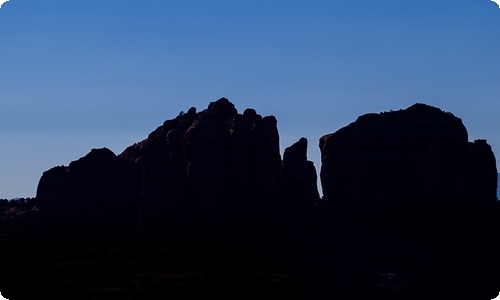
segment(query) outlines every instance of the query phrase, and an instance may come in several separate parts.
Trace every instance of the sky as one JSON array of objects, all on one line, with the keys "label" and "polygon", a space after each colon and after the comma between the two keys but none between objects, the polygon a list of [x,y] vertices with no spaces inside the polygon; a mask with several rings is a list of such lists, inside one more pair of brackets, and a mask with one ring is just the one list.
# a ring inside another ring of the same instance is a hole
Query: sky
[{"label": "sky", "polygon": [[235,104],[239,112],[251,106],[263,115],[274,115],[278,120],[282,151],[303,136],[309,139],[308,156],[320,168],[319,138],[352,122],[365,113],[403,109],[417,102],[433,105],[460,117],[468,130],[469,140],[486,139],[500,158],[500,7],[491,0],[422,0],[418,1],[374,0],[255,0],[251,1],[229,0],[148,0],[142,1],[120,0],[11,0],[0,6],[0,198],[33,197],[41,174],[54,166],[65,165],[83,156],[93,148],[108,147],[118,155],[129,145],[142,140],[159,125],[193,106],[200,110],[221,97],[226,97]]}]

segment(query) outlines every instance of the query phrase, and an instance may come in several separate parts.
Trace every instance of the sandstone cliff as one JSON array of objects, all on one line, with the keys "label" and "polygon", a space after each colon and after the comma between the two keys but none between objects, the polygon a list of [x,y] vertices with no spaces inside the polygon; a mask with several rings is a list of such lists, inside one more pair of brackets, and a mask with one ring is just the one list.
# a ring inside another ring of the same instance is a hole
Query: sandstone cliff
[{"label": "sandstone cliff", "polygon": [[334,220],[326,227],[337,228],[332,237],[337,243],[335,251],[372,258],[371,262],[377,261],[391,268],[404,270],[414,288],[419,290],[419,285],[436,287],[449,292],[458,287],[459,294],[473,296],[479,294],[480,288],[495,290],[498,272],[500,244],[496,234],[498,229],[497,174],[495,158],[490,146],[483,140],[469,142],[466,128],[458,117],[424,104],[416,104],[404,110],[364,115],[344,128],[320,138],[320,145],[322,161],[321,176],[326,213]]},{"label": "sandstone cliff", "polygon": [[[297,201],[317,201],[316,173],[312,163],[307,161],[306,148],[293,146],[286,150],[287,160],[282,163],[279,147],[279,136],[276,117],[272,116],[261,116],[251,107],[240,114],[229,100],[222,98],[209,104],[208,108],[199,112],[193,106],[186,113],[182,112],[175,118],[166,121],[143,140],[128,147],[118,157],[107,149],[94,149],[87,156],[71,163],[69,167],[56,167],[44,173],[40,181],[37,193],[37,199],[41,206],[64,209],[71,207],[92,207],[94,202],[109,205],[123,201],[130,203],[140,203],[141,225],[167,221],[177,222],[185,216],[194,214],[203,215],[228,215],[263,212],[273,207],[292,205]],[[296,200],[283,200],[285,192]],[[307,141],[304,137],[299,144],[307,146]],[[286,181],[283,174],[285,168]]]},{"label": "sandstone cliff", "polygon": [[[21,257],[18,251],[42,244],[48,245],[47,253],[66,245],[69,240],[77,241],[75,249],[83,245],[97,243],[96,235],[115,236],[113,232],[127,233],[110,244],[109,255],[114,258],[116,249],[122,248],[121,260],[134,262],[128,274],[117,274],[112,284],[119,282],[128,288],[142,273],[138,271],[160,263],[154,282],[171,282],[163,273],[179,263],[178,257],[184,255],[187,271],[202,262],[205,274],[212,278],[209,284],[217,293],[240,276],[253,288],[257,274],[276,275],[276,269],[292,278],[284,289],[298,298],[365,298],[379,295],[380,299],[430,299],[444,295],[466,299],[491,299],[492,292],[497,293],[500,274],[499,208],[496,196],[497,176],[495,157],[485,140],[468,141],[467,131],[459,118],[428,105],[416,104],[404,110],[362,115],[352,124],[319,139],[322,158],[321,179],[324,197],[319,201],[314,164],[307,160],[307,139],[302,138],[286,149],[281,160],[277,122],[274,116],[262,116],[250,108],[239,113],[231,102],[222,97],[200,112],[193,108],[162,124],[143,140],[129,147],[117,156],[108,149],[93,149],[90,153],[66,166],[55,167],[45,172],[39,182],[36,205],[40,210],[30,246],[25,247],[23,235],[9,253],[15,257]],[[137,265],[136,250],[143,247],[143,234],[152,234],[146,241],[145,260]],[[52,280],[72,290],[84,289],[85,283],[72,287],[63,275]],[[109,257],[97,251],[95,255],[109,264]],[[7,287],[22,281],[9,276]],[[172,253],[172,249],[177,249],[170,262],[163,259]],[[149,255],[158,256],[155,264],[149,261]],[[102,277],[98,267],[95,275]],[[68,255],[69,262],[76,258]]]},{"label": "sandstone cliff", "polygon": [[392,201],[405,202],[421,201],[427,199],[453,200],[457,201],[475,198],[479,201],[492,202],[496,200],[496,172],[495,159],[490,147],[483,141],[469,142],[466,129],[459,118],[433,107],[423,104],[416,104],[404,110],[375,114],[367,114],[359,117],[356,121],[332,134],[326,135],[320,138],[320,147],[322,160],[321,175],[324,197],[331,200],[359,207],[368,207]]}]

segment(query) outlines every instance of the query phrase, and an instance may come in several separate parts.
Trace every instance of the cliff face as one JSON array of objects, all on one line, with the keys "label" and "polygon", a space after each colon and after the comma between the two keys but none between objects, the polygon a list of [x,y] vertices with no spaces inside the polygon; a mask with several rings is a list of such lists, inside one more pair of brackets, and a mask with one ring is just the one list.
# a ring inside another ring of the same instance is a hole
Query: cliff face
[{"label": "cliff face", "polygon": [[[282,162],[279,150],[279,136],[275,116],[261,117],[254,109],[246,109],[241,115],[225,97],[209,104],[208,108],[199,112],[192,108],[173,119],[165,121],[144,140],[129,147],[117,156],[107,149],[92,150],[89,154],[65,167],[56,167],[44,173],[38,186],[37,199],[41,205],[76,203],[97,203],[142,202],[142,212],[167,216],[184,209],[206,213],[217,211],[255,209],[269,204],[311,202],[318,200],[314,166],[307,158],[307,140],[303,138],[285,150]],[[321,179],[325,201],[334,203],[346,209],[365,211],[407,203],[432,202],[437,203],[468,202],[495,203],[497,182],[495,160],[491,147],[483,140],[469,142],[466,130],[460,119],[437,108],[422,104],[416,104],[404,110],[359,116],[355,122],[333,133],[320,137],[320,148],[322,156]]]},{"label": "cliff face", "polygon": [[209,104],[208,108],[199,112],[193,107],[185,113],[181,112],[176,118],[166,121],[142,141],[130,146],[117,156],[107,149],[92,150],[87,156],[71,163],[69,167],[56,167],[44,173],[38,187],[37,198],[40,205],[67,207],[69,203],[118,203],[126,198],[139,202],[143,221],[175,219],[187,213],[210,215],[260,210],[284,204],[285,184],[296,186],[287,192],[297,198],[316,201],[319,197],[315,183],[316,173],[311,162],[307,162],[305,148],[300,150],[300,155],[292,154],[285,164],[287,179],[285,183],[281,156],[279,150],[279,136],[276,117],[272,116],[261,117],[254,109],[247,109],[240,115],[234,105],[224,97]]},{"label": "cliff face", "polygon": [[[306,299],[314,289],[318,295],[334,286],[333,293],[372,291],[387,286],[385,281],[400,275],[402,288],[388,291],[390,295],[427,298],[427,292],[441,294],[459,288],[455,293],[471,300],[481,290],[495,291],[500,279],[498,203],[496,198],[497,174],[495,159],[491,148],[484,140],[468,141],[467,131],[459,118],[428,105],[416,104],[404,110],[360,116],[355,122],[319,140],[322,159],[321,175],[324,197],[319,202],[314,165],[307,158],[307,139],[302,138],[286,149],[281,160],[277,122],[274,116],[261,116],[252,108],[240,114],[231,102],[223,98],[209,104],[208,108],[199,112],[192,108],[159,126],[144,140],[129,147],[117,156],[108,149],[96,149],[68,166],[55,167],[43,173],[38,186],[36,203],[48,224],[40,229],[37,238],[42,240],[53,232],[54,242],[65,244],[70,237],[78,241],[86,232],[91,242],[97,233],[110,233],[109,228],[122,232],[137,227],[138,216],[142,227],[169,241],[174,247],[177,241],[190,251],[208,259],[225,290],[228,280],[221,273],[234,278],[243,260],[251,274],[256,274],[254,267],[263,261],[275,263],[295,272],[293,279],[306,285]],[[75,235],[74,227],[83,230]]]},{"label": "cliff face", "polygon": [[306,138],[302,137],[296,143],[285,149],[283,157],[283,170],[285,181],[285,198],[289,199],[289,201],[294,201],[299,205],[303,205],[307,203],[304,199],[306,199],[313,203],[319,199],[319,195],[317,187],[317,177],[316,170],[312,161],[307,160],[307,148],[308,142]]},{"label": "cliff face", "polygon": [[422,104],[416,104],[404,110],[360,116],[356,121],[332,134],[326,135],[320,138],[320,147],[322,160],[321,179],[325,198],[348,206],[368,208],[375,205],[393,202],[415,202],[432,199],[461,201],[478,197],[482,201],[491,202],[496,200],[496,175],[495,159],[490,147],[483,141],[469,142],[466,129],[459,118],[433,107]]},{"label": "cliff face", "polygon": [[121,154],[120,158],[136,162],[142,172],[143,183],[142,194],[143,211],[147,214],[170,214],[180,209],[186,209],[200,213],[223,213],[229,210],[239,210],[275,201],[281,194],[281,157],[279,151],[279,136],[275,116],[262,117],[252,109],[245,110],[243,114],[239,114],[233,104],[224,98],[209,104],[208,108],[198,113],[194,108],[172,120],[167,121],[150,134],[148,138],[139,143],[129,147]]},{"label": "cliff face", "polygon": [[138,187],[140,182],[134,164],[119,158],[110,150],[106,148],[94,149],[84,157],[70,163],[69,166],[61,166],[55,167],[43,173],[37,189],[37,201],[40,206],[50,208],[67,205],[101,205],[117,204],[126,202],[137,197],[139,191]]},{"label": "cliff face", "polygon": [[61,166],[55,167],[43,173],[37,188],[36,204],[42,211],[46,215],[55,222],[63,221],[67,229],[76,227],[84,230],[93,229],[98,230],[102,229],[121,228],[125,226],[132,226],[136,224],[139,206],[140,178],[138,170],[133,163],[119,158],[110,150],[106,148],[94,149],[85,156],[71,163],[67,166]]},{"label": "cliff face", "polygon": [[[307,158],[307,140],[303,138],[285,150],[282,162],[279,150],[279,137],[276,118],[272,116],[261,117],[254,109],[246,109],[241,115],[225,97],[209,104],[208,108],[199,112],[192,108],[173,119],[166,121],[142,141],[129,147],[117,156],[107,149],[94,149],[86,156],[66,166],[55,167],[44,173],[38,186],[37,201],[43,207],[70,206],[74,203],[141,203],[141,212],[159,217],[175,215],[182,210],[206,213],[254,209],[271,204],[313,202],[318,200],[315,168]],[[331,202],[345,209],[369,211],[406,203],[432,202],[436,203],[467,202],[495,203],[497,182],[495,160],[491,147],[482,139],[469,143],[466,130],[460,119],[437,108],[422,104],[416,104],[404,110],[359,116],[355,122],[333,133],[319,138],[322,157],[321,176],[325,202]]]},{"label": "cliff face", "polygon": [[[468,141],[467,132],[461,120],[451,114],[425,104],[416,104],[404,110],[361,116],[354,122],[336,132],[319,138],[322,160],[321,179],[328,216],[334,219],[330,228],[337,228],[336,234],[337,251],[344,253],[368,253],[373,256],[375,261],[384,261],[389,265],[406,268],[417,289],[420,282],[435,286],[442,285],[447,291],[454,288],[442,283],[442,275],[456,286],[469,286],[498,280],[498,245],[497,196],[497,173],[495,159],[491,148],[484,140]],[[428,269],[436,270],[435,274],[429,274]]]}]

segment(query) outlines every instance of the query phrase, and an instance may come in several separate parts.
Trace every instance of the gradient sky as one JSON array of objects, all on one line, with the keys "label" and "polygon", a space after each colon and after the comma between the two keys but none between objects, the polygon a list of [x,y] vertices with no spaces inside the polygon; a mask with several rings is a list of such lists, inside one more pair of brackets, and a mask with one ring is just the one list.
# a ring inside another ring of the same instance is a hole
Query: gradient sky
[{"label": "gradient sky", "polygon": [[319,136],[333,132],[355,120],[360,114],[405,108],[416,102],[423,102],[451,112],[462,119],[469,132],[469,140],[486,138],[500,158],[500,8],[491,0],[379,0],[275,1],[201,0],[146,0],[142,1],[120,0],[12,0],[3,4],[0,11],[0,198],[35,197],[38,180],[44,171],[56,165],[67,165],[95,148],[106,146],[119,155],[128,145],[141,140],[165,120],[173,118],[193,105],[202,110],[211,102],[221,97],[229,98],[240,112],[251,106],[263,115],[276,115],[283,149],[303,136],[309,138],[309,156],[319,168]]}]

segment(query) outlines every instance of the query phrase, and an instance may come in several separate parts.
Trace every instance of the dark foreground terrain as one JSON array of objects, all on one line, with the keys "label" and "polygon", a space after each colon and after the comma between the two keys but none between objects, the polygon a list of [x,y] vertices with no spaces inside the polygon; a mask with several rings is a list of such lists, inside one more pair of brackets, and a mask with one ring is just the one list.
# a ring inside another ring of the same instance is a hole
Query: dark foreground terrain
[{"label": "dark foreground terrain", "polygon": [[500,208],[496,197],[497,181],[496,161],[491,148],[484,140],[468,141],[467,131],[459,118],[431,106],[416,104],[404,110],[364,115],[344,128],[319,138],[322,161],[320,177],[324,196],[320,199],[316,184],[317,176],[313,163],[307,160],[307,139],[301,138],[280,154],[277,121],[274,116],[261,116],[250,108],[239,114],[231,102],[223,97],[199,112],[192,108],[160,126],[141,142],[133,144],[118,155],[105,148],[97,149],[66,166],[58,166],[44,172],[40,180],[36,198],[0,203],[0,293],[9,300],[54,297],[69,299],[193,299],[211,296],[224,299],[284,298],[291,299],[494,299],[500,292]]},{"label": "dark foreground terrain", "polygon": [[[412,245],[418,249],[407,249],[403,246],[385,252],[385,246],[376,244],[387,242],[387,237],[378,237],[372,232],[369,237],[363,236],[349,238],[338,232],[321,230],[323,226],[333,227],[337,224],[319,224],[311,219],[304,228],[298,224],[286,228],[282,225],[262,220],[228,220],[228,224],[196,224],[196,228],[188,226],[182,228],[182,236],[174,229],[165,228],[157,232],[135,229],[123,232],[90,233],[77,228],[51,228],[51,233],[46,233],[48,227],[43,227],[44,235],[39,227],[12,236],[2,235],[2,268],[0,272],[0,290],[7,299],[31,299],[33,295],[77,299],[198,299],[214,296],[224,299],[253,299],[257,297],[272,297],[294,299],[360,299],[367,297],[374,299],[493,299],[498,288],[499,273],[496,248],[484,250],[483,246],[448,244],[448,236],[420,237],[427,245]],[[489,244],[485,247],[499,247],[493,241],[481,241]],[[397,240],[403,243],[411,243],[410,238]],[[219,226],[232,227],[223,229]]]}]

